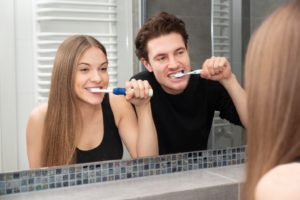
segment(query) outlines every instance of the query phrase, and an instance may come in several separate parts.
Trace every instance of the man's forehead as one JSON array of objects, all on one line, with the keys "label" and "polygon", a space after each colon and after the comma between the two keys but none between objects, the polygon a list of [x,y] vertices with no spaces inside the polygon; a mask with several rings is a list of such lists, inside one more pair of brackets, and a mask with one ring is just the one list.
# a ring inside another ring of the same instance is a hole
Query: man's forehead
[{"label": "man's forehead", "polygon": [[177,50],[183,48],[185,48],[185,44],[181,35],[177,33],[170,33],[172,34],[163,35],[152,39],[148,41],[147,45],[147,49],[148,55],[155,56],[161,54],[165,54],[176,51]]}]

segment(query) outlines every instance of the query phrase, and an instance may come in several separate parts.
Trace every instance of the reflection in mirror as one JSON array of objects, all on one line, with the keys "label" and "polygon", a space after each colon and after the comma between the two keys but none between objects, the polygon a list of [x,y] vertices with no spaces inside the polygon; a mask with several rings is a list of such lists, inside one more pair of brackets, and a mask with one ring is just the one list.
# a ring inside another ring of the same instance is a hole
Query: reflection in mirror
[{"label": "reflection in mirror", "polygon": [[[133,72],[132,66],[138,64],[127,58],[132,58],[136,61],[135,55],[132,54],[133,38],[136,34],[139,20],[133,19],[133,36],[130,35],[130,30],[132,17],[137,17],[140,10],[140,1],[111,1],[119,5],[113,9],[106,9],[112,23],[118,26],[107,25],[104,20],[95,20],[100,16],[104,15],[96,12],[87,12],[95,14],[95,18],[81,11],[89,9],[81,9],[77,6],[72,8],[65,5],[68,14],[73,15],[78,11],[81,17],[85,17],[93,21],[79,20],[76,16],[74,21],[59,11],[43,8],[39,2],[34,7],[31,0],[17,0],[13,3],[9,0],[2,0],[1,11],[10,10],[10,17],[7,23],[11,25],[15,23],[15,29],[7,29],[7,35],[2,36],[0,41],[9,41],[13,45],[1,46],[0,48],[7,53],[12,52],[10,57],[6,57],[4,61],[10,61],[8,66],[15,65],[15,67],[5,67],[0,79],[7,82],[1,82],[1,100],[0,104],[1,116],[1,147],[1,171],[8,171],[28,169],[26,147],[25,130],[29,112],[36,106],[40,96],[47,93],[44,87],[48,84],[50,61],[56,46],[51,46],[49,41],[57,43],[67,36],[63,33],[70,23],[71,27],[69,32],[80,33],[85,31],[90,23],[94,29],[87,32],[97,35],[97,39],[104,42],[110,50],[111,64],[111,80],[122,83],[129,79]],[[141,9],[145,11],[146,18],[161,10],[176,14],[185,21],[190,38],[189,47],[192,67],[197,68],[208,57],[212,55],[211,38],[211,1],[183,0],[170,4],[170,0],[141,1],[146,5]],[[231,57],[231,62],[233,70],[241,83],[242,80],[242,60],[239,56],[243,55],[250,34],[268,12],[277,5],[273,3],[270,5],[270,1],[247,0],[232,4],[232,20],[231,25],[236,28],[230,30],[232,35],[237,33],[242,34],[231,36],[231,42],[238,41],[232,46]],[[237,146],[244,142],[243,136],[237,128],[225,122],[216,116],[208,144],[208,148],[222,148],[228,146]],[[109,37],[105,34],[101,34],[103,30],[111,30],[113,34]],[[16,80],[5,77],[14,70]],[[93,8],[98,1],[90,0],[89,10]],[[37,68],[38,57],[40,62],[45,64],[43,68]],[[12,97],[12,91],[17,95],[16,103]],[[37,34],[40,28],[44,28],[45,33]],[[38,12],[35,10],[37,5],[41,6],[42,10]],[[55,27],[62,31],[54,32],[50,30]],[[4,12],[0,12],[1,18],[7,17]],[[3,87],[7,85],[16,85],[16,88]],[[17,108],[15,117],[9,117]],[[48,5],[56,8],[53,2]],[[48,45],[50,50],[42,49]],[[49,24],[39,28],[45,22]],[[242,46],[242,50],[234,46]],[[45,55],[39,58],[38,55]],[[52,35],[46,34],[52,32]],[[118,48],[117,54],[115,48]],[[125,10],[128,11],[126,16]]]},{"label": "reflection in mirror", "polygon": [[[133,74],[127,66],[132,66],[129,61],[128,65],[122,64],[123,71],[116,66],[120,66],[122,56],[127,58],[130,57],[123,54],[128,51],[122,49],[118,49],[127,39],[116,31],[121,29],[124,34],[124,23],[115,23],[120,20],[117,14],[120,10],[112,3],[103,6],[91,0],[86,2],[85,8],[79,8],[79,4],[65,3],[59,5],[60,9],[53,9],[59,2],[47,3],[39,2],[34,5],[32,11],[31,1],[17,1],[16,11],[17,15],[16,20],[17,27],[16,32],[17,38],[25,38],[16,41],[16,45],[18,53],[16,57],[17,61],[17,69],[29,68],[23,71],[16,70],[16,77],[18,82],[17,98],[24,101],[18,101],[18,109],[19,145],[19,167],[15,168],[3,167],[3,169],[7,171],[19,169],[25,169],[28,167],[26,150],[25,145],[25,129],[29,112],[35,107],[36,103],[44,101],[47,97],[49,90],[51,68],[54,56],[59,43],[68,35],[72,33],[86,33],[95,35],[108,49],[110,81],[110,86],[115,86],[123,81],[128,79]],[[211,55],[211,6],[210,1],[186,1],[178,2],[178,4],[171,4],[166,1],[147,1],[144,15],[150,16],[156,12],[153,8],[158,7],[163,10],[173,13],[181,17],[186,23],[190,39],[191,63],[193,67],[197,68],[203,60]],[[236,132],[235,127],[216,117],[208,147],[211,148],[220,148],[228,146],[239,146],[243,141],[242,134]],[[94,12],[96,7],[100,10],[109,10],[108,15],[103,14],[98,14]],[[28,24],[35,28],[21,26],[22,20],[26,20]],[[134,10],[138,8],[138,4],[133,3]],[[109,20],[102,20],[104,16],[109,16]],[[34,18],[31,18],[31,12],[34,12]],[[29,13],[23,13],[24,8]],[[201,44],[197,47],[193,44]],[[182,15],[185,13],[189,13],[189,15]],[[116,24],[122,26],[117,28]],[[175,5],[184,5],[179,7]],[[32,57],[36,58],[31,61]],[[35,66],[34,70],[31,66]],[[123,4],[117,1],[118,4]]]},{"label": "reflection in mirror", "polygon": [[[169,13],[173,13],[185,22],[187,31],[189,35],[188,42],[188,49],[191,61],[190,62],[193,69],[197,69],[201,68],[204,61],[212,55],[217,56],[223,56],[228,58],[231,64],[233,72],[241,83],[242,66],[241,55],[241,1],[232,1],[228,0],[218,1],[193,1],[189,0],[181,1],[176,1],[172,4],[166,0],[159,1],[143,1],[144,9],[143,19],[145,20],[161,11],[165,11]],[[154,118],[157,121],[156,124],[172,124],[176,130],[170,131],[164,131],[172,129],[169,127],[164,127],[163,131],[157,130],[159,136],[162,135],[160,139],[161,143],[166,143],[166,148],[173,149],[165,151],[175,153],[181,144],[174,142],[176,135],[183,136],[177,141],[185,141],[186,148],[181,148],[182,152],[184,149],[195,150],[199,150],[206,147],[207,142],[207,148],[223,148],[231,146],[237,146],[244,143],[244,133],[241,127],[232,125],[228,121],[220,119],[219,112],[216,112],[210,134],[203,130],[210,129],[210,124],[206,127],[202,126],[197,133],[201,132],[202,138],[196,137],[192,138],[200,144],[203,140],[205,144],[201,147],[193,142],[188,142],[188,137],[193,137],[187,130],[179,126],[180,122],[175,120],[179,118],[183,119],[184,113],[180,113],[176,119],[172,119],[173,113],[179,113],[180,107],[176,104],[176,109],[169,118],[169,123],[165,122],[162,116],[162,111],[167,109],[155,107],[155,98],[160,102],[165,102],[169,101],[169,104],[175,104],[175,99],[170,103],[171,96],[167,101],[161,97],[154,96],[152,107]],[[209,109],[204,109],[200,115],[204,118],[209,121]],[[195,117],[184,124],[187,126],[196,127],[191,121],[197,118]],[[201,98],[191,97],[197,102],[201,102]],[[185,105],[189,100],[181,98]],[[225,117],[223,109],[223,117],[233,120],[230,116]],[[201,119],[196,119],[198,124],[201,124]],[[166,132],[173,132],[168,137]],[[204,136],[209,134],[209,140]],[[159,150],[163,149],[161,144]],[[210,107],[208,102],[207,108]]]}]

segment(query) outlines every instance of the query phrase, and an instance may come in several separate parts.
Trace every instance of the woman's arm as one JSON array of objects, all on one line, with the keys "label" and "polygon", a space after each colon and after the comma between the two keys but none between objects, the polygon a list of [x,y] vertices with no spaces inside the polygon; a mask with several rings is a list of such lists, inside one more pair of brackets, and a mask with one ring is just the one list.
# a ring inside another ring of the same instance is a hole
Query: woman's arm
[{"label": "woman's arm", "polygon": [[42,143],[43,128],[45,116],[47,108],[47,104],[44,104],[37,107],[30,113],[27,125],[26,134],[26,138],[27,154],[30,168],[37,168],[42,167],[41,155],[43,142]]},{"label": "woman's arm", "polygon": [[119,95],[109,94],[109,97],[111,106],[115,120],[116,125],[118,128],[119,133],[121,138],[129,153],[132,158],[136,158],[137,156],[137,148],[136,150],[138,135],[138,125],[137,118],[132,106],[129,102],[127,102],[124,96]]},{"label": "woman's arm", "polygon": [[[150,87],[147,81],[140,81],[132,80],[126,83],[126,87],[127,91],[126,97],[122,96],[118,96],[110,95],[114,105],[112,105],[113,110],[117,117],[118,127],[121,137],[127,148],[130,154],[133,158],[137,157],[158,155],[158,147],[157,136],[155,126],[153,121],[150,103],[150,97],[148,95]],[[133,107],[132,104],[136,107],[136,113]]]}]

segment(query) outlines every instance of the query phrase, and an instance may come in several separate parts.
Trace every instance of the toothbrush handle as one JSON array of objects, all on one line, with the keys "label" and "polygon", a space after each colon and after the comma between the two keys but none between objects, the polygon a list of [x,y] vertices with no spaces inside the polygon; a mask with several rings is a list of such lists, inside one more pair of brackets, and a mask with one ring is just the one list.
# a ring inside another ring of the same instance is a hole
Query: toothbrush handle
[{"label": "toothbrush handle", "polygon": [[[118,88],[113,88],[113,94],[118,95],[126,95],[126,89],[125,88],[121,88],[117,87]],[[150,97],[154,96],[153,95],[153,91],[154,90],[150,89],[148,95]]]},{"label": "toothbrush handle", "polygon": [[202,69],[200,69],[192,71],[192,74],[200,74],[202,71]]},{"label": "toothbrush handle", "polygon": [[120,88],[116,87],[118,88],[113,88],[113,94],[118,95],[126,95],[126,89],[124,88]]}]

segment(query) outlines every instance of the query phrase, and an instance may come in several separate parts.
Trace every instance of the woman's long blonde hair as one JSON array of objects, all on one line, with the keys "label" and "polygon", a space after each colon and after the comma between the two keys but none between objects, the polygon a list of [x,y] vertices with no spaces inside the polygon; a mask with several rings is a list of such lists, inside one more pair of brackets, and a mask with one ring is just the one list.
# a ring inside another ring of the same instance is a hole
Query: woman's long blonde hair
[{"label": "woman's long blonde hair", "polygon": [[77,35],[67,38],[59,47],[55,59],[52,71],[52,75],[50,91],[48,102],[48,107],[44,125],[42,159],[42,166],[53,166],[69,164],[75,162],[76,158],[75,152],[76,148],[76,141],[78,133],[81,131],[82,123],[81,114],[76,102],[76,96],[74,90],[74,80],[77,67],[79,61],[84,52],[91,47],[97,47],[107,56],[104,46],[93,37],[84,35]]},{"label": "woman's long blonde hair", "polygon": [[271,169],[278,165],[291,162],[300,156],[300,1],[296,0],[289,3],[274,12],[258,29],[250,41],[246,57],[245,70],[245,84],[248,100],[248,106],[249,120],[247,126],[247,163],[246,182],[244,190],[244,199],[254,200],[254,196],[255,188],[260,178]]}]

